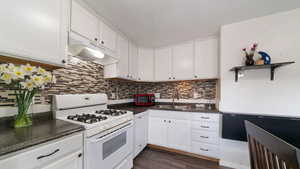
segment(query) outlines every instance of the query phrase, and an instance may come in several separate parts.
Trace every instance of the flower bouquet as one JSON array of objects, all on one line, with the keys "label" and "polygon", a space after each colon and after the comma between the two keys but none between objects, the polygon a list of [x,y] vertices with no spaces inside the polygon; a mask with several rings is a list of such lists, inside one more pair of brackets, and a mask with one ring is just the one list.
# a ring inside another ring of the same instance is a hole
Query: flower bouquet
[{"label": "flower bouquet", "polygon": [[257,49],[258,44],[256,43],[255,42],[251,48],[250,52],[247,52],[247,50],[245,47],[243,50],[246,56],[246,60],[245,65],[247,66],[251,66],[255,64],[254,57],[255,53]]},{"label": "flower bouquet", "polygon": [[32,102],[34,96],[39,90],[44,89],[45,85],[51,83],[55,83],[55,76],[53,76],[51,72],[49,72],[44,69],[40,67],[35,67],[28,64],[26,65],[15,66],[14,64],[0,64],[0,80],[4,82],[9,88],[13,89],[16,97],[16,101],[18,112],[15,118],[14,127],[17,128],[24,127],[32,125],[31,119],[27,113],[30,106]]}]

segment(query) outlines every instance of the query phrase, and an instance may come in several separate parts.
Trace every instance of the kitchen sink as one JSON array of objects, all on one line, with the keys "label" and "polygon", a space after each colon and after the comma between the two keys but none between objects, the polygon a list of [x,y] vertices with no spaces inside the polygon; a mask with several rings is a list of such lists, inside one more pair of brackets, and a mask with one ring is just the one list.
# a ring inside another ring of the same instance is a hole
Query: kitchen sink
[{"label": "kitchen sink", "polygon": [[172,105],[158,105],[159,108],[164,109],[174,109],[174,106]]},{"label": "kitchen sink", "polygon": [[159,105],[158,107],[162,109],[177,109],[182,110],[190,108],[188,107],[190,106],[182,105]]},{"label": "kitchen sink", "polygon": [[182,105],[177,105],[173,106],[174,108],[175,109],[188,109],[189,107],[190,106]]}]

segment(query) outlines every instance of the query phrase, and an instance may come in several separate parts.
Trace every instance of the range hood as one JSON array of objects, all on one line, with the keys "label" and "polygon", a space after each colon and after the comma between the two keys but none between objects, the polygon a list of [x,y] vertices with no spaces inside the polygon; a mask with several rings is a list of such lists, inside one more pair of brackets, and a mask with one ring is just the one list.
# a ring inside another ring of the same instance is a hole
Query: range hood
[{"label": "range hood", "polygon": [[69,43],[68,48],[69,54],[82,60],[89,61],[103,65],[107,65],[117,63],[118,61],[115,57],[115,53],[108,50],[98,45],[93,43],[79,35],[73,32],[70,32],[69,39]]}]

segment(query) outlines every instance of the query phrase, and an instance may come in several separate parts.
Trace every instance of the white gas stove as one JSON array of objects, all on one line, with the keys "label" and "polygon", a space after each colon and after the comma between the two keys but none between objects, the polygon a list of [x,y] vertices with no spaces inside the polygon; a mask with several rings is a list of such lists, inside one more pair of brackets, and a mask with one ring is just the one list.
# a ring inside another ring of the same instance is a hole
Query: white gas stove
[{"label": "white gas stove", "polygon": [[56,95],[54,98],[54,107],[55,117],[58,119],[81,125],[85,127],[85,138],[84,142],[85,144],[84,169],[110,169],[121,168],[128,169],[132,168],[133,136],[133,113],[129,111],[116,110],[112,109],[107,109],[107,102],[108,100],[106,94],[82,94],[80,95]]}]

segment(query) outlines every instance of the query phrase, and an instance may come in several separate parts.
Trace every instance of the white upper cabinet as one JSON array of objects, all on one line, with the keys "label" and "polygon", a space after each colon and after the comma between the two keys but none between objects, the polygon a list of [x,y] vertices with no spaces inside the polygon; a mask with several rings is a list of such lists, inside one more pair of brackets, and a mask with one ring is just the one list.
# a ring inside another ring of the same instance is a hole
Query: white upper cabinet
[{"label": "white upper cabinet", "polygon": [[137,80],[138,76],[138,70],[137,72],[138,66],[138,49],[137,47],[134,43],[130,43],[129,48],[129,78],[135,80]]},{"label": "white upper cabinet", "polygon": [[40,1],[34,0],[18,1],[20,0],[11,0],[7,1],[2,1],[0,15],[1,28],[0,35],[0,55],[14,57],[26,60],[30,60],[45,63],[47,64],[63,66],[63,63],[66,58],[67,38],[67,33],[69,1],[53,0],[45,0],[41,3]]},{"label": "white upper cabinet", "polygon": [[83,7],[77,2],[73,0],[72,0],[72,4],[71,21],[71,30],[76,33],[90,40],[91,41],[99,41],[99,27],[98,18]]},{"label": "white upper cabinet", "polygon": [[129,78],[129,41],[125,38],[121,37],[123,36],[118,36],[118,42],[117,40],[118,50],[117,54],[118,56],[119,62],[117,64],[117,73],[116,77],[127,78]]},{"label": "white upper cabinet", "polygon": [[145,81],[154,81],[154,51],[153,49],[149,49],[139,48],[138,53],[138,80]]},{"label": "white upper cabinet", "polygon": [[199,79],[219,78],[218,77],[218,58],[219,50],[218,39],[216,38],[212,38],[204,41],[200,41],[200,40],[195,42],[195,74],[194,78]]},{"label": "white upper cabinet", "polygon": [[173,47],[173,80],[185,80],[192,79],[194,74],[194,43],[192,42],[188,42],[190,43],[187,43],[179,45]]},{"label": "white upper cabinet", "polygon": [[105,47],[113,51],[117,50],[116,49],[117,33],[114,31],[108,26],[104,23],[103,22],[99,22],[100,28],[100,44]]},{"label": "white upper cabinet", "polygon": [[97,16],[93,14],[87,9],[77,2],[73,0],[72,3],[71,25],[71,30],[76,33],[82,36],[100,46],[102,46],[114,52],[116,49],[117,37],[117,33],[110,27],[100,20],[99,20]]},{"label": "white upper cabinet", "polygon": [[172,78],[172,48],[161,48],[155,50],[155,69],[154,67],[155,75],[155,81],[164,81],[171,80]]}]

